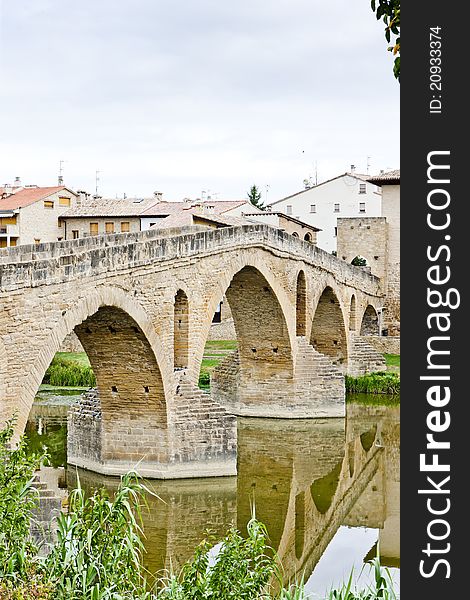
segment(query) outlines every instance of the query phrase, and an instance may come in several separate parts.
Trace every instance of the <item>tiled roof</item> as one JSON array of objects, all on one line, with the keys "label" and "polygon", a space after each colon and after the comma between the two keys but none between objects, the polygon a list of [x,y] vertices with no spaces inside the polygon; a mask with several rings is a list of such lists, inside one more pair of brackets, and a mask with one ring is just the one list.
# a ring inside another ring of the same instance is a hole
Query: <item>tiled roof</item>
[{"label": "tiled roof", "polygon": [[203,212],[200,207],[189,207],[174,213],[163,219],[159,219],[157,223],[151,228],[168,228],[189,226],[194,225],[194,219],[200,219],[223,226],[234,226],[252,223],[253,222],[242,217],[228,216],[221,214]]},{"label": "tiled roof", "polygon": [[244,213],[244,217],[255,217],[255,221],[259,217],[270,215],[276,215],[286,219],[297,223],[306,228],[308,228],[314,231],[322,231],[322,230],[310,224],[304,222],[291,216],[281,212],[271,211],[266,211],[259,213]]},{"label": "tiled roof", "polygon": [[313,187],[305,189],[293,194],[271,203],[269,203],[269,206],[272,206],[281,202],[295,197],[320,187],[331,182],[346,176],[349,176],[358,180],[363,181],[370,181],[369,176],[361,174],[355,173],[347,172],[325,181],[324,181]]},{"label": "tiled roof", "polygon": [[391,171],[374,176],[369,178],[368,181],[377,185],[388,185],[400,183],[400,169],[396,169]]},{"label": "tiled roof", "polygon": [[62,190],[67,189],[65,186],[57,186],[55,187],[35,187],[25,188],[0,200],[0,210],[16,209],[28,206],[53,194]]},{"label": "tiled roof", "polygon": [[0,186],[0,198],[4,194],[5,194],[9,195],[14,193],[21,189],[23,189],[23,186],[14,186],[8,185],[6,186]]},{"label": "tiled roof", "polygon": [[[160,203],[154,197],[145,199],[132,199],[134,198],[118,199],[90,198],[84,201],[78,206],[65,212],[61,218],[91,217],[108,217],[141,216],[144,211],[153,205],[157,205]],[[157,211],[147,213],[151,216],[161,214]]]},{"label": "tiled roof", "polygon": [[145,211],[141,216],[152,216],[160,214],[167,214],[169,215],[198,206],[207,207],[213,207],[214,213],[212,214],[221,214],[235,208],[243,205],[247,203],[247,200],[237,200],[235,201],[204,201],[182,202],[168,202],[162,201],[160,202],[150,209]]}]

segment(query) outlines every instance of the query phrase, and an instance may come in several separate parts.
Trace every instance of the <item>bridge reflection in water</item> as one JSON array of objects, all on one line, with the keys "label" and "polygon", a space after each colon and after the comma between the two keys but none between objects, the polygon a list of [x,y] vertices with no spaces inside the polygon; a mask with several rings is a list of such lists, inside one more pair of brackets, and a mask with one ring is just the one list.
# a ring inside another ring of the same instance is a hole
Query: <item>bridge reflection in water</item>
[{"label": "bridge reflection in water", "polygon": [[[341,526],[377,528],[382,565],[399,566],[399,409],[349,404],[346,419],[301,420],[257,419],[241,418],[238,422],[238,477],[157,481],[150,482],[162,500],[148,497],[149,510],[144,512],[146,566],[152,573],[166,568],[177,571],[193,554],[195,548],[209,530],[217,537],[222,537],[232,524],[244,531],[251,514],[251,503],[254,498],[257,516],[267,527],[272,547],[276,549],[283,563],[287,580],[304,573],[307,580]],[[119,480],[79,470],[82,486],[86,488],[106,487],[114,490]],[[55,417],[39,408],[30,415],[37,425],[41,414],[42,423]],[[68,467],[67,486],[73,487],[76,480],[76,468]],[[376,555],[376,548],[374,543],[362,558],[366,560]],[[31,421],[28,428],[30,433],[36,428]]]}]

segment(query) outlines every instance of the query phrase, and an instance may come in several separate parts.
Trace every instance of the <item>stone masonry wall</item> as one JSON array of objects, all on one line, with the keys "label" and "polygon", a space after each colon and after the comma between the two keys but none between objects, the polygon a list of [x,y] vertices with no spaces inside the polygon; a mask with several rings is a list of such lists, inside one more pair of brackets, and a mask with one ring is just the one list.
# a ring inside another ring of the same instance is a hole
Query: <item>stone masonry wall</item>
[{"label": "stone masonry wall", "polygon": [[380,278],[385,278],[388,258],[387,247],[388,231],[387,220],[383,217],[357,217],[353,218],[339,218],[337,221],[337,257],[349,263],[357,256],[361,256],[367,260],[367,264],[371,269],[372,274]]}]

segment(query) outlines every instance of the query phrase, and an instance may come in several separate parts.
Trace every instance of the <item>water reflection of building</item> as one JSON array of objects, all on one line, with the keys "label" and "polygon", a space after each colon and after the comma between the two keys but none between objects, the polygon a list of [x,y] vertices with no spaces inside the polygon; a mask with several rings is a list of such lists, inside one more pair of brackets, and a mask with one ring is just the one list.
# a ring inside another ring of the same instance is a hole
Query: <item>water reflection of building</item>
[{"label": "water reflection of building", "polygon": [[[399,409],[349,405],[347,420],[337,419],[288,421],[280,420],[240,419],[238,435],[238,477],[151,482],[152,487],[162,500],[149,496],[149,510],[143,510],[147,568],[153,572],[163,569],[177,571],[193,554],[195,548],[209,529],[219,539],[232,524],[244,531],[251,514],[251,501],[255,502],[256,516],[267,525],[271,544],[278,553],[285,568],[285,578],[304,572],[307,578],[341,525],[376,528],[379,532],[380,551],[383,564],[394,566],[399,565]],[[106,487],[111,490],[117,486],[119,480],[79,470],[81,482],[84,487]],[[75,469],[68,469],[69,486],[75,485]],[[375,556],[375,546],[364,559]]]}]

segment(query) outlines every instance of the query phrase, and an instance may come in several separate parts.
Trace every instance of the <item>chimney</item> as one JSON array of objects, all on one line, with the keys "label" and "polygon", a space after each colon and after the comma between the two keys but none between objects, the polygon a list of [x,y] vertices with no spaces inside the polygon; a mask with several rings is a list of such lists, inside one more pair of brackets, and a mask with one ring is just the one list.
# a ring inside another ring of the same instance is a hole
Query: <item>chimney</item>
[{"label": "chimney", "polygon": [[350,172],[353,173],[355,172],[356,166],[353,164],[351,164],[350,167]]},{"label": "chimney", "polygon": [[154,191],[153,195],[158,201],[162,201],[163,193],[158,191]]},{"label": "chimney", "polygon": [[76,204],[77,208],[80,207],[86,206],[88,202],[90,194],[85,191],[81,190],[77,190],[77,197]]},{"label": "chimney", "polygon": [[63,176],[61,175],[59,175],[58,178],[58,185],[61,186],[64,184]]},{"label": "chimney", "polygon": [[21,186],[21,180],[19,176],[15,177],[14,185],[15,187],[17,186]]}]

